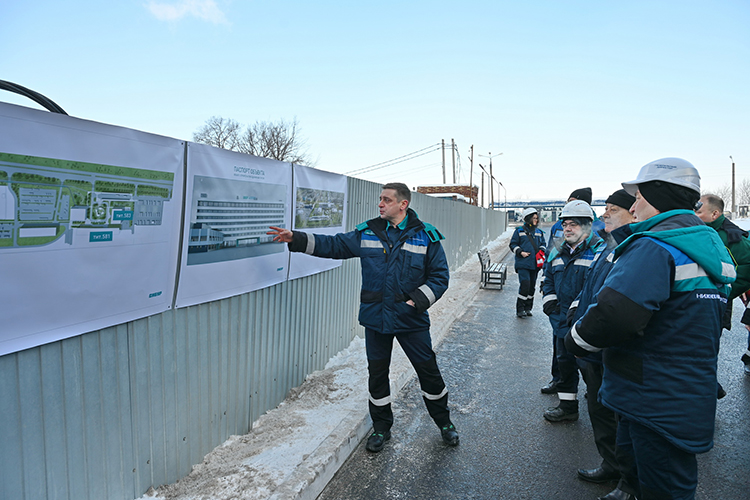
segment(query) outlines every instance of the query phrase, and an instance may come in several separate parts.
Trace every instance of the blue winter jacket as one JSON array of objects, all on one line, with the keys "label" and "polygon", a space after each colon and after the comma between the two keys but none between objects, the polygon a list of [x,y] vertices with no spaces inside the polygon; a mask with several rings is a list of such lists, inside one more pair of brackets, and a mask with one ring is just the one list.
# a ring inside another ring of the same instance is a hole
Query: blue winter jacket
[{"label": "blue winter jacket", "polygon": [[[359,322],[363,326],[385,334],[393,334],[428,330],[430,323],[427,311],[447,290],[449,282],[449,269],[440,240],[445,238],[436,228],[419,220],[418,215],[411,209],[407,209],[407,216],[397,228],[390,227],[385,219],[375,218],[358,225],[354,231],[329,236],[295,231],[288,250],[308,253],[313,256],[341,259],[359,257],[361,262],[362,282],[360,301]],[[406,303],[411,298],[415,306]]]},{"label": "blue winter jacket", "polygon": [[[605,245],[601,253],[597,253],[585,279],[582,290],[573,302],[567,312],[567,325],[571,326],[581,318],[592,304],[596,302],[596,297],[610,271],[613,264],[613,251],[617,245],[626,239],[632,232],[627,224],[607,233],[603,230],[597,233],[604,241]],[[596,352],[584,357],[585,361],[601,364],[602,360],[601,352]]]},{"label": "blue winter jacket", "polygon": [[597,254],[602,252],[606,246],[604,242],[599,236],[592,232],[571,254],[569,245],[563,244],[560,249],[553,248],[545,265],[544,270],[545,279],[542,286],[543,296],[543,307],[546,312],[550,305],[555,305],[554,310],[549,316],[554,335],[563,338],[569,329],[567,322],[567,311],[582,289],[587,273]]},{"label": "blue winter jacket", "polygon": [[677,447],[690,453],[706,452],[712,447],[716,404],[716,372],[722,316],[726,306],[729,286],[735,277],[734,266],[718,235],[689,210],[672,210],[630,226],[634,233],[614,250],[615,263],[597,296],[597,301],[573,327],[565,340],[566,348],[577,357],[606,348],[604,352],[604,376],[599,395],[601,403],[619,414],[653,429]]},{"label": "blue winter jacket", "polygon": [[[510,248],[515,256],[515,270],[522,269],[537,270],[536,254],[540,249],[546,252],[546,246],[544,233],[541,229],[524,224],[516,228],[510,240]],[[522,251],[530,253],[526,258],[520,255]],[[530,238],[535,240],[533,245]],[[536,250],[533,246],[536,245]]]}]

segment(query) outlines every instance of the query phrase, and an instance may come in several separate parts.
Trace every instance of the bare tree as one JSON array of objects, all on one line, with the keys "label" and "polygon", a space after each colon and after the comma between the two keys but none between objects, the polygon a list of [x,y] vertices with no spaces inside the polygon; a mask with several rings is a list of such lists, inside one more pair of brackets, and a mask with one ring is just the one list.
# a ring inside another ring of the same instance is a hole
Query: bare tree
[{"label": "bare tree", "polygon": [[215,116],[211,116],[206,123],[193,134],[193,141],[202,143],[229,150],[238,150],[240,142],[241,126],[237,121]]},{"label": "bare tree", "polygon": [[710,193],[715,195],[719,197],[724,201],[725,205],[731,209],[731,186],[727,184],[720,187],[707,190],[706,189],[702,190],[702,194]]},{"label": "bare tree", "polygon": [[750,204],[750,180],[744,178],[737,187],[737,205],[744,204]]},{"label": "bare tree", "polygon": [[281,120],[277,122],[258,121],[254,124],[249,126],[242,132],[240,124],[232,119],[224,119],[220,117],[211,117],[193,136],[195,141],[239,152],[267,158],[310,166],[315,166],[307,151],[305,142],[299,135],[299,125],[296,118],[291,122]]}]

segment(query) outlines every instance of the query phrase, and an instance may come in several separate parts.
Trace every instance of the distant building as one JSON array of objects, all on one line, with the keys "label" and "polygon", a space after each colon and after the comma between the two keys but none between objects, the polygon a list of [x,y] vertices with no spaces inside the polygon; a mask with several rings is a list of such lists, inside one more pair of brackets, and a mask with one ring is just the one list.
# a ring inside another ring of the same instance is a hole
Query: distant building
[{"label": "distant building", "polygon": [[476,186],[449,184],[441,184],[443,185],[421,186],[417,186],[417,192],[429,195],[434,197],[447,198],[456,201],[460,201],[474,205],[478,205],[478,187]]}]

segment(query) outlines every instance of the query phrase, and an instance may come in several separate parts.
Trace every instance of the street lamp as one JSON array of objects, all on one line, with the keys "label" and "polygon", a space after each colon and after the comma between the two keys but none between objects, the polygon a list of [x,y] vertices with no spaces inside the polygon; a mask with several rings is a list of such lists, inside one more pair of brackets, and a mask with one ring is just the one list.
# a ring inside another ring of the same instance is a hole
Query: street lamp
[{"label": "street lamp", "polygon": [[507,191],[503,184],[502,183],[498,181],[498,183],[504,190],[504,202],[505,222],[505,227],[507,230],[508,222],[507,199]]},{"label": "street lamp", "polygon": [[494,180],[494,176],[492,174],[492,158],[499,156],[503,154],[502,152],[497,154],[493,155],[489,151],[488,155],[479,155],[477,156],[489,158],[489,167],[490,171],[488,175],[489,175],[490,179],[490,203],[494,210],[494,191],[492,187],[491,181]]}]

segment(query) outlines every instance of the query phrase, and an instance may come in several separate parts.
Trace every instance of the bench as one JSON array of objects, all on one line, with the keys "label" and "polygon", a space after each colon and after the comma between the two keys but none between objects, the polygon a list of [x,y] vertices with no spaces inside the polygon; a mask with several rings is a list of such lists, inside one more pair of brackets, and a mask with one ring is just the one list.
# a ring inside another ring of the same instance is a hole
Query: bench
[{"label": "bench", "polygon": [[[492,263],[490,257],[489,253],[485,247],[477,253],[481,266],[481,275],[480,288],[488,288],[489,285],[492,289],[502,290],[504,284],[507,278],[507,265],[504,263]],[[494,288],[498,286],[500,288]]]}]

